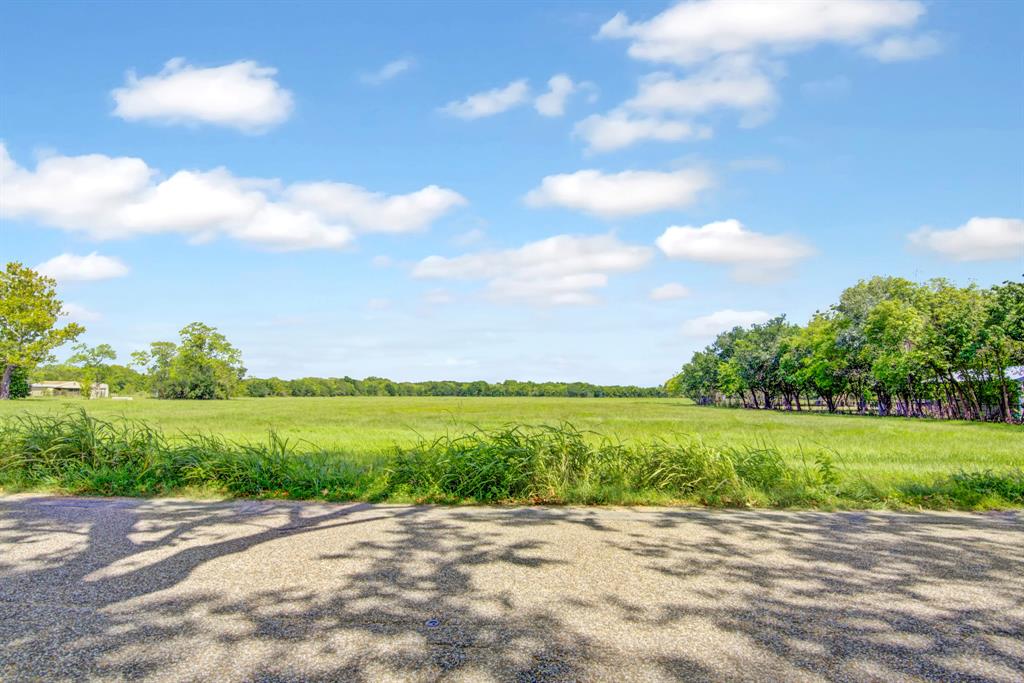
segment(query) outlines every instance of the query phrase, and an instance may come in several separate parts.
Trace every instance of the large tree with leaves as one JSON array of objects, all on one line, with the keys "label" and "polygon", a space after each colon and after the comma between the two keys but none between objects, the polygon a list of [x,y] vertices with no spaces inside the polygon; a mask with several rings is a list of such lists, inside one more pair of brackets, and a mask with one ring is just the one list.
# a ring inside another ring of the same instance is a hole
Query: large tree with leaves
[{"label": "large tree with leaves", "polygon": [[90,397],[97,386],[108,381],[110,372],[108,361],[116,360],[116,351],[108,344],[101,344],[91,348],[83,342],[72,347],[75,352],[69,359],[69,363],[81,368],[79,382],[83,396]]},{"label": "large tree with leaves", "polygon": [[4,270],[0,272],[0,372],[0,400],[10,399],[11,378],[16,368],[29,369],[40,363],[51,360],[54,349],[76,338],[84,332],[84,328],[76,323],[70,323],[61,328],[56,326],[63,313],[63,305],[56,294],[56,282],[17,262],[7,263]]},{"label": "large tree with leaves", "polygon": [[154,342],[149,352],[136,352],[132,354],[133,364],[147,369],[151,389],[158,398],[183,399],[225,399],[234,394],[246,371],[242,364],[241,353],[217,329],[199,322],[188,324],[180,332],[180,343]]}]

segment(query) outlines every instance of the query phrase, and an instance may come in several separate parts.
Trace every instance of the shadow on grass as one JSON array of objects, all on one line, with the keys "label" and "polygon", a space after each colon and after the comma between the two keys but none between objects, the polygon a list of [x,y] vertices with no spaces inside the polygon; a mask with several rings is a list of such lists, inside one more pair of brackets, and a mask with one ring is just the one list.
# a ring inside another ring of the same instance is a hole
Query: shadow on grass
[{"label": "shadow on grass", "polygon": [[[0,680],[136,679],[150,677],[260,681],[443,679],[539,681],[602,680],[621,672],[646,680],[849,679],[1011,680],[1024,669],[1024,534],[1018,514],[933,515],[559,508],[446,508],[258,502],[208,503],[22,497],[0,500]],[[549,600],[529,599],[545,577],[576,575],[600,578],[568,588]]]}]

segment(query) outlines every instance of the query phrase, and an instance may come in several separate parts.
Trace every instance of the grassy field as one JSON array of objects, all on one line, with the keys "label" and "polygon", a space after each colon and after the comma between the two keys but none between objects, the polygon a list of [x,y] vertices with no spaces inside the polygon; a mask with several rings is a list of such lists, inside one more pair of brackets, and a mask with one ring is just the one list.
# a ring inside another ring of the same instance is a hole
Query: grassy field
[{"label": "grassy field", "polygon": [[734,446],[765,444],[775,447],[788,462],[797,464],[823,450],[831,452],[842,471],[883,483],[970,470],[1024,468],[1024,428],[1010,425],[754,411],[697,407],[684,400],[658,399],[344,397],[340,398],[272,398],[206,402],[141,400],[129,402],[33,399],[0,403],[0,417],[21,413],[50,414],[82,408],[103,419],[122,417],[142,420],[172,436],[179,432],[216,434],[232,440],[263,440],[271,429],[287,439],[305,441],[321,449],[343,452],[352,457],[375,455],[396,444],[406,446],[447,433],[458,435],[477,428],[491,429],[509,424],[532,425],[571,423],[577,428],[632,443],[694,435],[711,445]]}]

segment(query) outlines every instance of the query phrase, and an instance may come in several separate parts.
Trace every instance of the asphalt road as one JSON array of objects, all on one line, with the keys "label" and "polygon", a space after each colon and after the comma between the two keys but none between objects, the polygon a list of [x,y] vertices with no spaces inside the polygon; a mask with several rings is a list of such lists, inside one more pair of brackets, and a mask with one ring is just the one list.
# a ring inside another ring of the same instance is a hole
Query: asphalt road
[{"label": "asphalt road", "polygon": [[408,680],[499,681],[816,680],[1023,680],[1024,676],[1024,516],[1020,513],[964,514],[839,513],[600,508],[473,508],[64,498],[0,496],[0,680],[351,681]]}]

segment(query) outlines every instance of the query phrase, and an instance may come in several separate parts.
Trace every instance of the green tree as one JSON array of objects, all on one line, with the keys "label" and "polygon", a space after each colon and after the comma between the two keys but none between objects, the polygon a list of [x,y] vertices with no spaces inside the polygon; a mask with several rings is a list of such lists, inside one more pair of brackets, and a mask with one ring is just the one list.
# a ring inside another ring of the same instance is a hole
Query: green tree
[{"label": "green tree", "polygon": [[242,363],[240,351],[230,344],[225,336],[212,327],[195,321],[180,330],[180,342],[169,369],[169,397],[185,399],[226,399],[233,395],[246,370]]},{"label": "green tree", "polygon": [[83,342],[72,347],[75,353],[69,358],[68,362],[82,369],[79,382],[81,387],[81,392],[84,397],[91,397],[94,390],[98,385],[109,381],[110,369],[108,361],[116,360],[116,351],[108,344],[101,344],[91,348]]},{"label": "green tree", "polygon": [[12,372],[9,389],[9,398],[14,399],[27,398],[30,394],[30,384],[28,380],[28,374],[25,369],[18,367]]},{"label": "green tree", "polygon": [[1006,282],[1001,286],[996,286],[987,292],[985,322],[980,337],[981,342],[979,356],[988,371],[989,376],[995,378],[997,384],[1000,419],[1005,422],[1013,422],[1018,399],[1018,387],[1007,380],[1007,371],[1010,366],[1024,363],[1024,283]]},{"label": "green tree", "polygon": [[694,354],[689,363],[685,364],[678,374],[667,382],[665,387],[670,395],[679,396],[685,396],[700,405],[708,405],[714,402],[719,389],[718,376],[719,360],[713,349],[709,348]]},{"label": "green tree", "polygon": [[846,370],[847,357],[839,344],[840,327],[834,318],[821,314],[816,314],[794,339],[793,346],[795,361],[799,367],[797,375],[801,384],[825,401],[828,411],[833,414],[837,409],[837,399],[848,390],[848,374]]},{"label": "green tree", "polygon": [[63,311],[63,304],[57,297],[55,281],[39,274],[19,263],[11,262],[0,273],[0,372],[0,400],[10,398],[11,379],[16,368],[27,370],[52,359],[52,350],[75,339],[84,332],[84,328],[75,323],[70,323],[61,328],[55,327]]}]

